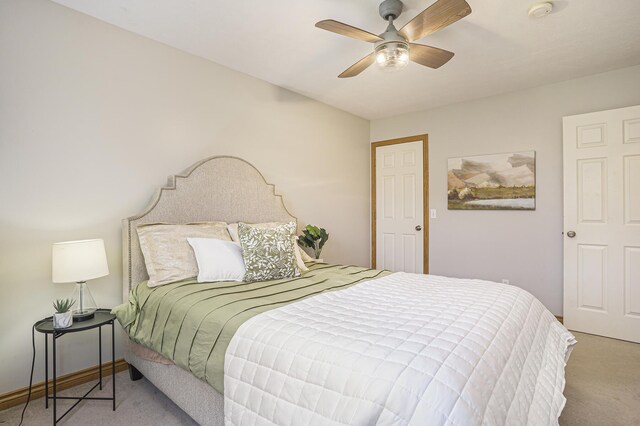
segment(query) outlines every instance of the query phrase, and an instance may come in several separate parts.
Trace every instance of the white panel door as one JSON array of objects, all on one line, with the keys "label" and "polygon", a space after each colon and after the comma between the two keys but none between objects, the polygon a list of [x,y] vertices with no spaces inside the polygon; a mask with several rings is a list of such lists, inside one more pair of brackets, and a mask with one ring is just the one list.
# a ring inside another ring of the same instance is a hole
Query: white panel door
[{"label": "white panel door", "polygon": [[376,268],[415,273],[423,273],[424,240],[423,223],[423,141],[418,141],[376,147]]},{"label": "white panel door", "polygon": [[632,341],[640,343],[640,106],[566,117],[563,120],[564,158],[564,322],[568,329]]}]

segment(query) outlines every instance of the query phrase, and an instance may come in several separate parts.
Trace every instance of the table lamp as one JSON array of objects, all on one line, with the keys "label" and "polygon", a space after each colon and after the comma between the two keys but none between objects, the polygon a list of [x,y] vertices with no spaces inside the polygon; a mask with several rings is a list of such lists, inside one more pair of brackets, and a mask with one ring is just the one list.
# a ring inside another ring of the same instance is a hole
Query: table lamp
[{"label": "table lamp", "polygon": [[75,282],[76,284],[71,298],[76,301],[73,311],[74,321],[81,321],[93,318],[97,306],[86,284],[87,280],[99,278],[109,274],[104,243],[103,239],[85,240],[54,243],[52,249],[52,282],[59,283]]}]

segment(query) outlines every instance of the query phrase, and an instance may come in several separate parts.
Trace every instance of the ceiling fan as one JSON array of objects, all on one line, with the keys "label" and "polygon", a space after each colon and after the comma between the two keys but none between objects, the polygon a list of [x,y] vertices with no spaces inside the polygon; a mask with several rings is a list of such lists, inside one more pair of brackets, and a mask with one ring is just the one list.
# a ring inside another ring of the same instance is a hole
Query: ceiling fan
[{"label": "ceiling fan", "polygon": [[465,0],[438,0],[415,17],[398,31],[393,22],[400,16],[404,4],[399,0],[384,0],[379,7],[379,12],[382,18],[388,22],[388,27],[382,34],[376,35],[367,31],[333,20],[324,20],[316,23],[316,27],[339,34],[367,42],[374,43],[374,51],[357,62],[338,76],[340,78],[355,77],[374,63],[386,70],[396,70],[404,67],[411,61],[432,68],[438,68],[446,63],[454,56],[453,52],[413,42],[448,26],[463,18],[471,13],[471,8]]}]

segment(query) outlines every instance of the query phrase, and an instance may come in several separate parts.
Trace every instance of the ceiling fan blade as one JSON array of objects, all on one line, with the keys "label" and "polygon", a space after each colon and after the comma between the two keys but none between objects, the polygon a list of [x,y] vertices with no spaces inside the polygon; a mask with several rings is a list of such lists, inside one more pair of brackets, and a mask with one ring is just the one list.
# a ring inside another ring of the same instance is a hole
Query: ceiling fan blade
[{"label": "ceiling fan blade", "polygon": [[375,52],[373,52],[363,58],[350,67],[338,76],[340,78],[346,78],[353,77],[358,75],[367,68],[374,63],[375,59]]},{"label": "ceiling fan blade", "polygon": [[323,20],[315,24],[316,27],[342,35],[367,42],[373,43],[384,40],[381,37],[361,29],[333,20]]},{"label": "ceiling fan blade", "polygon": [[471,13],[471,8],[465,0],[438,0],[415,17],[398,31],[409,41],[415,41],[444,28],[458,21]]},{"label": "ceiling fan blade", "polygon": [[436,69],[448,62],[454,55],[454,53],[449,51],[425,45],[412,43],[410,45],[410,60],[419,64]]}]

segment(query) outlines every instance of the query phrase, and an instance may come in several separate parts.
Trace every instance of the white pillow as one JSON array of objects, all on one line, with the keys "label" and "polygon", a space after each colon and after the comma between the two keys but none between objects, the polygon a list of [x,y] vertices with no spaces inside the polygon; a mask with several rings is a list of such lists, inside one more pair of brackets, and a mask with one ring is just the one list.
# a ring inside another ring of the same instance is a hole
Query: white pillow
[{"label": "white pillow", "polygon": [[[308,261],[312,260],[307,253],[302,250],[297,243],[297,236],[295,241],[294,241],[296,261],[298,268],[301,272],[305,272],[309,270],[305,264],[305,257],[309,259]],[[227,224],[227,229],[233,241],[239,244],[238,227],[238,223]],[[266,223],[254,224],[254,226],[261,228],[272,228],[282,224],[281,223],[275,222],[270,222]]]},{"label": "white pillow", "polygon": [[242,254],[242,250],[240,246],[233,242],[207,238],[186,238],[193,249],[198,266],[198,274],[197,279],[199,283],[207,282],[234,281],[241,282],[244,278],[246,270]]}]

